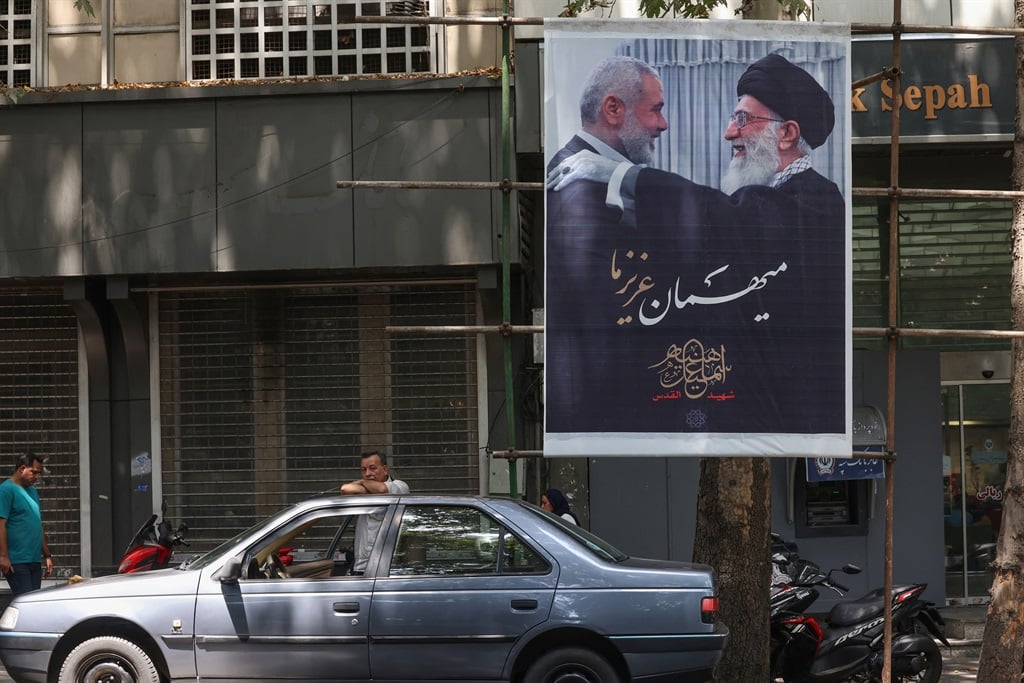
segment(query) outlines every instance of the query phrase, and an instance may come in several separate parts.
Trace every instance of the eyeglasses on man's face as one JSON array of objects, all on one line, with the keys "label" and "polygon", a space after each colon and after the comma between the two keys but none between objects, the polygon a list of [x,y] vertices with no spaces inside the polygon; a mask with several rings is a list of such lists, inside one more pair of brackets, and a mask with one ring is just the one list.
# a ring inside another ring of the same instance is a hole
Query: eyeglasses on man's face
[{"label": "eyeglasses on man's face", "polygon": [[751,122],[756,120],[765,121],[781,122],[785,119],[758,116],[750,114],[744,111],[739,111],[731,114],[729,118],[730,122],[735,124],[741,130]]}]

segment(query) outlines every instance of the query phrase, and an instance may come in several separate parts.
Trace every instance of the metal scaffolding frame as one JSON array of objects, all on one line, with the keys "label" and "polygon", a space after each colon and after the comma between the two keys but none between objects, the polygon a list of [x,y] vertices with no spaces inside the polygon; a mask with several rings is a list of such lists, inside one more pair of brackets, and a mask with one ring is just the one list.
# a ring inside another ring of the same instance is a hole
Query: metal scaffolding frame
[{"label": "metal scaffolding frame", "polygon": [[[514,190],[544,190],[544,182],[514,182],[509,176],[513,150],[510,127],[510,66],[513,25],[543,25],[544,18],[509,16],[509,0],[503,0],[502,17],[379,17],[357,18],[368,23],[478,24],[500,26],[502,38],[501,76],[502,100],[502,180],[493,182],[399,181],[337,181],[337,188],[474,189],[502,192],[502,324],[495,326],[461,326],[387,327],[389,333],[426,332],[445,335],[497,333],[503,337],[506,409],[509,435],[506,449],[490,451],[491,456],[508,460],[511,495],[517,496],[516,463],[518,459],[543,457],[543,450],[517,450],[515,446],[515,421],[511,358],[511,335],[543,333],[543,325],[512,325],[510,299],[510,269],[511,247],[508,236],[512,218],[510,196]],[[899,253],[899,203],[901,198],[1000,199],[1024,200],[1024,190],[956,190],[901,187],[899,182],[900,140],[900,107],[891,107],[889,187],[885,188],[853,188],[853,197],[889,197],[889,248],[887,306],[887,328],[864,327],[852,328],[855,336],[885,337],[886,341],[887,373],[886,439],[883,453],[877,456],[861,455],[883,459],[885,471],[884,590],[890,596],[893,588],[893,514],[895,461],[895,433],[896,351],[900,337],[931,337],[1024,339],[1024,330],[984,330],[901,328],[898,321]],[[1024,27],[996,28],[931,25],[903,25],[902,20],[902,0],[893,0],[893,20],[891,24],[850,23],[851,34],[890,34],[892,38],[892,65],[852,84],[853,89],[888,79],[897,93],[901,90],[901,36],[914,33],[1024,36]],[[886,599],[884,611],[885,624],[882,680],[891,679],[892,633],[892,603]]]}]

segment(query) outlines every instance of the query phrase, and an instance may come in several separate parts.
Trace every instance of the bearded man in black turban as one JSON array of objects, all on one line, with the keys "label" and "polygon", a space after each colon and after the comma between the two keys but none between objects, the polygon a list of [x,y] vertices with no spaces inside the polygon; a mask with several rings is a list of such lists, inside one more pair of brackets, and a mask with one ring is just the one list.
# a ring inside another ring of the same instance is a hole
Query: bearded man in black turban
[{"label": "bearded man in black turban", "polygon": [[[588,281],[575,285],[595,293],[591,301],[576,301],[562,314],[586,342],[554,353],[565,361],[568,411],[552,405],[560,389],[548,383],[548,431],[666,431],[711,431],[815,434],[844,432],[846,419],[847,319],[846,207],[838,186],[813,169],[809,153],[829,139],[835,124],[835,106],[825,89],[808,72],[774,53],[751,64],[736,84],[737,101],[724,134],[734,153],[720,190],[696,184],[676,174],[627,162],[612,163],[581,152],[563,161],[549,173],[549,192],[558,191],[579,179],[609,183],[608,202],[623,210],[623,226],[609,236],[606,250],[591,244],[592,268],[576,267]],[[582,410],[568,398],[598,394],[602,405]],[[642,380],[659,371],[662,393]],[[607,326],[593,324],[593,311],[607,318]],[[624,378],[608,393],[608,377]],[[615,370],[602,374],[593,367],[612,364]],[[572,362],[588,369],[574,372]]]}]

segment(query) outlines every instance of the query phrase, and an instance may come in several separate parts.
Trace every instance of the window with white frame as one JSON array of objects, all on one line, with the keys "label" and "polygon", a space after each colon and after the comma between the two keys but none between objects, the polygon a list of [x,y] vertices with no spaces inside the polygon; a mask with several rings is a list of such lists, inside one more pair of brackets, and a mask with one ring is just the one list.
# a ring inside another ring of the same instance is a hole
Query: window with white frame
[{"label": "window with white frame", "polygon": [[348,0],[344,2],[308,0],[190,0],[187,22],[188,76],[191,80],[289,78],[429,72],[434,71],[436,32],[432,26],[419,25],[355,23],[355,17],[392,16],[425,16],[429,14],[429,0]]},{"label": "window with white frame", "polygon": [[35,18],[33,0],[0,0],[0,84],[10,87],[22,87],[31,85],[33,66],[32,34]]}]

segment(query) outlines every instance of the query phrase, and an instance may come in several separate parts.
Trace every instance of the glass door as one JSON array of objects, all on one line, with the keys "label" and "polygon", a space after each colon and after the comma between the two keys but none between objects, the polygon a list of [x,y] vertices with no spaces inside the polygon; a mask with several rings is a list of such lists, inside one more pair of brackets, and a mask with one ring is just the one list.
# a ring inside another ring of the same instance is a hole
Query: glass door
[{"label": "glass door", "polygon": [[944,512],[946,591],[948,604],[972,604],[988,602],[988,592],[994,576],[989,566],[995,556],[995,545],[1001,520],[1008,443],[1009,411],[1009,383],[987,382],[976,384],[949,384],[943,386],[944,480]]}]

